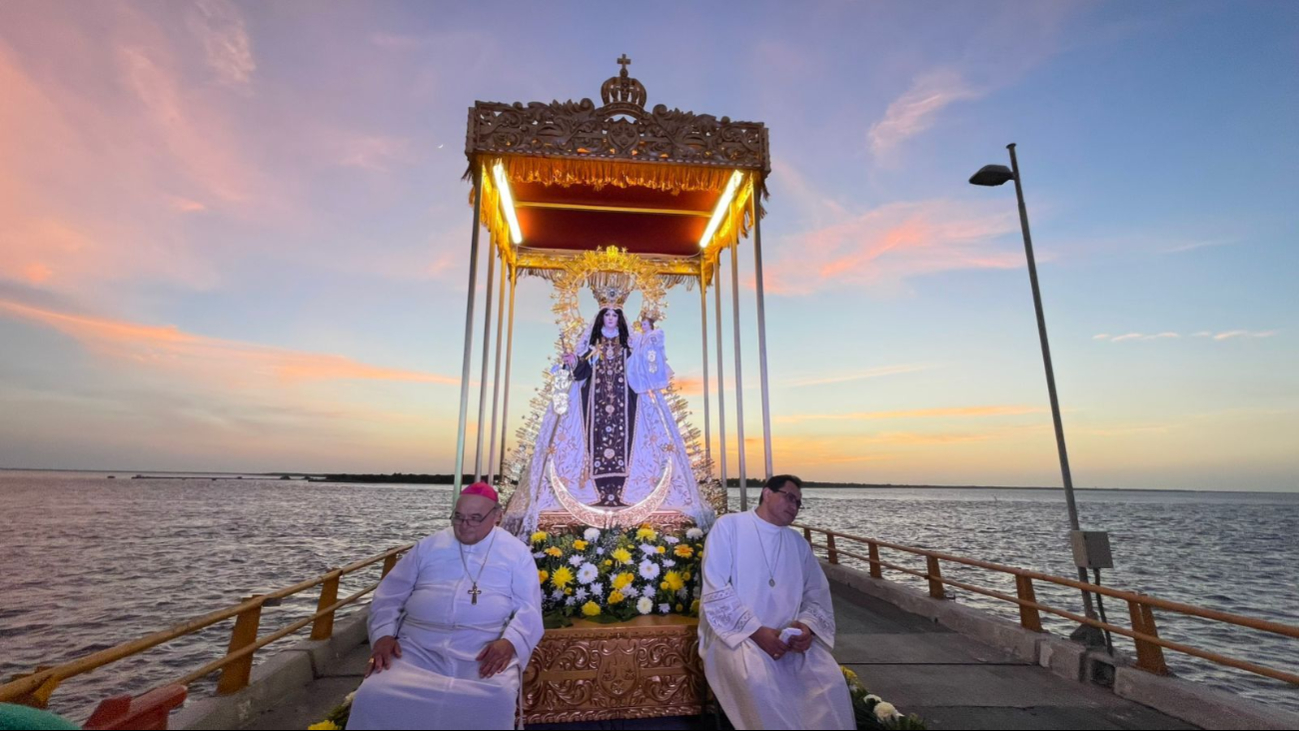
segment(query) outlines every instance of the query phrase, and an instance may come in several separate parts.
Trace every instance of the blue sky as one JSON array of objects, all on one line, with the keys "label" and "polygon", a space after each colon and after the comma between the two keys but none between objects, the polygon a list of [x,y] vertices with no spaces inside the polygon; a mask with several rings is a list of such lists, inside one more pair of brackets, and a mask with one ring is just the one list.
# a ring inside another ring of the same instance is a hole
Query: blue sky
[{"label": "blue sky", "polygon": [[[1060,480],[1012,189],[973,188],[964,182],[981,164],[1006,162],[1005,143],[1018,142],[1076,483],[1107,487],[1299,489],[1299,295],[1294,294],[1299,108],[1299,10],[1291,3],[995,3],[751,4],[743,14],[720,5],[666,4],[631,18],[604,4],[375,3],[321,6],[205,0],[194,3],[5,2],[0,11],[0,377],[0,466],[147,469],[451,471],[470,222],[463,181],[465,109],[476,100],[523,101],[594,97],[623,52],[655,104],[767,123],[775,166],[764,229],[777,468],[814,478],[903,483],[1055,485]],[[513,412],[537,384],[554,335],[545,283],[526,279],[520,291]],[[697,293],[673,291],[666,327],[672,364],[682,376],[699,376]],[[761,465],[754,311],[743,311],[750,465]],[[745,247],[740,272],[749,290],[753,260]]]}]

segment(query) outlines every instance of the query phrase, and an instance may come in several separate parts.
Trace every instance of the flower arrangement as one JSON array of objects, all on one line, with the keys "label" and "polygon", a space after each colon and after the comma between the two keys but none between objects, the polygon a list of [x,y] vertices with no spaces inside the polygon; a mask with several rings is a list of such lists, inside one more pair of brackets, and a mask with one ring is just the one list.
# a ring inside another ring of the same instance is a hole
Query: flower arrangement
[{"label": "flower arrangement", "polygon": [[902,715],[893,704],[884,701],[878,696],[869,693],[855,672],[845,666],[840,666],[849,690],[858,728],[876,730],[881,729],[906,731],[927,729],[924,721],[916,714]]},{"label": "flower arrangement", "polygon": [[679,614],[697,617],[701,582],[700,571],[705,532],[697,528],[675,533],[662,532],[645,523],[638,528],[620,531],[587,528],[580,533],[553,534],[539,531],[531,535],[529,541],[537,567],[543,595],[543,611],[548,626],[563,626],[576,617],[603,622],[621,622],[645,615]]}]

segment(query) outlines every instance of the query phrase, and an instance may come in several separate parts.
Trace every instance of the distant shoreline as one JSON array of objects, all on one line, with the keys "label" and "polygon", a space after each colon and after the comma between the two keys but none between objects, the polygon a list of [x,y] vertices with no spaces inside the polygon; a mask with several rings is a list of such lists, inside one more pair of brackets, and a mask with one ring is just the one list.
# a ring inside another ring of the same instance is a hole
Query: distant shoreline
[{"label": "distant shoreline", "polygon": [[[275,480],[329,484],[392,484],[448,486],[454,483],[452,474],[378,473],[307,473],[301,472],[237,473],[230,472],[105,470],[9,468],[0,467],[0,473],[13,472],[52,472],[114,475],[118,479],[227,481],[232,480]],[[817,489],[910,490],[983,490],[1064,491],[1062,486],[954,485],[831,482],[804,480],[805,487]],[[1293,494],[1294,490],[1214,490],[1181,488],[1098,487],[1074,487],[1078,492],[1143,492],[1174,493]],[[727,489],[739,490],[738,478],[730,478]],[[750,478],[749,488],[760,488],[763,482],[756,478]],[[473,479],[473,475],[463,475],[461,484],[469,484]]]}]

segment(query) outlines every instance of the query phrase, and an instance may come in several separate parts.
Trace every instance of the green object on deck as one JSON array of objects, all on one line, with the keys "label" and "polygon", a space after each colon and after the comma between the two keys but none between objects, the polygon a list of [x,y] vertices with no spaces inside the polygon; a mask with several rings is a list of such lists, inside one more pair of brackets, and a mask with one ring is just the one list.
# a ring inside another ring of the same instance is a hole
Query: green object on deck
[{"label": "green object on deck", "polygon": [[0,731],[9,731],[23,729],[39,730],[56,729],[81,729],[77,725],[55,714],[42,710],[20,705],[5,703],[0,703]]}]

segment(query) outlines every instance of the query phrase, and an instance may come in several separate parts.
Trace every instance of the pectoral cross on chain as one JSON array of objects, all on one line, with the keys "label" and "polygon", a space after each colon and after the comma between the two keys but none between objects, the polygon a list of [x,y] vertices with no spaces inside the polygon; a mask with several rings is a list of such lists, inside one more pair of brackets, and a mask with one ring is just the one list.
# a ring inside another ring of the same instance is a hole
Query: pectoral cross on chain
[{"label": "pectoral cross on chain", "polygon": [[477,603],[478,595],[482,593],[478,588],[476,582],[472,584],[472,588],[466,592],[471,596],[471,604],[476,605]]}]

